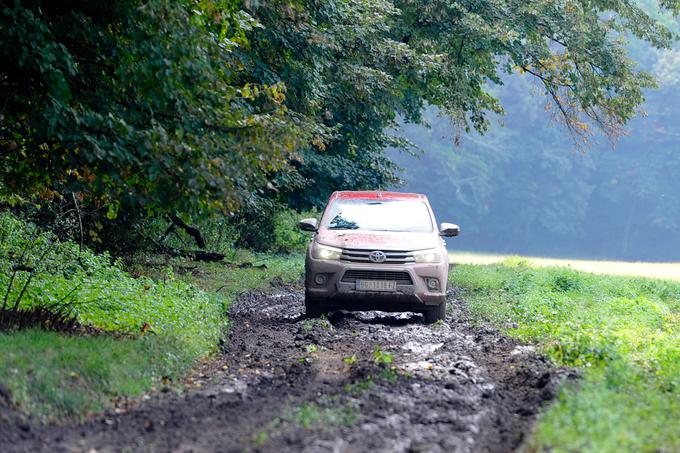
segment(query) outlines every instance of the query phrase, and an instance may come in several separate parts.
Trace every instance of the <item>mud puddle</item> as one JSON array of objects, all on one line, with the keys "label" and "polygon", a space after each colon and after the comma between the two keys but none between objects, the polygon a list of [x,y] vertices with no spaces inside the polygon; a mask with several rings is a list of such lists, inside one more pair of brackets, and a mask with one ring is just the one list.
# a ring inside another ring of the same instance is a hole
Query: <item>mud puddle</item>
[{"label": "mud puddle", "polygon": [[275,294],[248,294],[231,307],[232,327],[218,358],[198,369],[188,381],[192,390],[180,395],[168,393],[144,402],[125,413],[109,414],[76,426],[35,428],[22,426],[2,448],[11,451],[199,451],[414,452],[501,452],[515,450],[529,431],[539,408],[554,396],[556,384],[568,372],[555,369],[531,349],[488,329],[475,327],[465,320],[464,304],[451,292],[447,320],[427,327],[420,315],[373,312],[332,314],[327,320],[305,319],[302,289],[292,287],[279,289]]}]

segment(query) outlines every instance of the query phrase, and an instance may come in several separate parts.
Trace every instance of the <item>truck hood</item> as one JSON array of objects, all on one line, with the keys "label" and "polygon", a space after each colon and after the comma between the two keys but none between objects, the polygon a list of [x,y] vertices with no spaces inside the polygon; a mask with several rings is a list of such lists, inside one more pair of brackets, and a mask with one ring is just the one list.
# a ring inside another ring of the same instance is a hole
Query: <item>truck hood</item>
[{"label": "truck hood", "polygon": [[384,232],[374,231],[374,232],[346,230],[328,230],[324,229],[317,232],[316,241],[321,244],[340,248],[388,250],[397,250],[404,251],[419,250],[437,247],[441,244],[441,240],[438,234],[432,233],[398,232]]}]

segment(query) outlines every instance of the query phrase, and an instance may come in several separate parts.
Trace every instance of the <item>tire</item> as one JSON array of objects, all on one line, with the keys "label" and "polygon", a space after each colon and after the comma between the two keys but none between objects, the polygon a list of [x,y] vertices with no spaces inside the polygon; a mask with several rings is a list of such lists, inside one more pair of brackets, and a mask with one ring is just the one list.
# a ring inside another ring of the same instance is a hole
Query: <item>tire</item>
[{"label": "tire", "polygon": [[429,309],[424,312],[424,319],[426,324],[432,324],[438,321],[445,319],[446,315],[446,300],[438,305]]},{"label": "tire", "polygon": [[322,316],[327,314],[327,311],[322,308],[322,305],[319,300],[311,298],[312,297],[305,296],[305,314],[307,318],[318,318]]}]

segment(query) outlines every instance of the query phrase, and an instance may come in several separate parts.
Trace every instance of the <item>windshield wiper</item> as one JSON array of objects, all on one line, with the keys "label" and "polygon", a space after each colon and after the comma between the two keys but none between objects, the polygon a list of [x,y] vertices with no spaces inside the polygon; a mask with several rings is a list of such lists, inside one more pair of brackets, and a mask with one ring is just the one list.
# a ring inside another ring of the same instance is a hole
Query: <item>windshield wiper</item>
[{"label": "windshield wiper", "polygon": [[359,226],[349,226],[342,225],[338,226],[331,226],[327,228],[330,230],[354,230],[359,229]]}]

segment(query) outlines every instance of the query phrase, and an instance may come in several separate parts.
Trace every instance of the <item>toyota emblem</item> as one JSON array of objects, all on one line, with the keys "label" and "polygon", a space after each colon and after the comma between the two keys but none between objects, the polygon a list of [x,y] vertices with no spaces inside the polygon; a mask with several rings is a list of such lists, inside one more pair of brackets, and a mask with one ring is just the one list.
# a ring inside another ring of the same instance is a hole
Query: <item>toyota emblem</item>
[{"label": "toyota emblem", "polygon": [[387,257],[385,253],[381,251],[372,251],[369,255],[369,259],[371,262],[378,263],[383,263],[386,259]]}]

